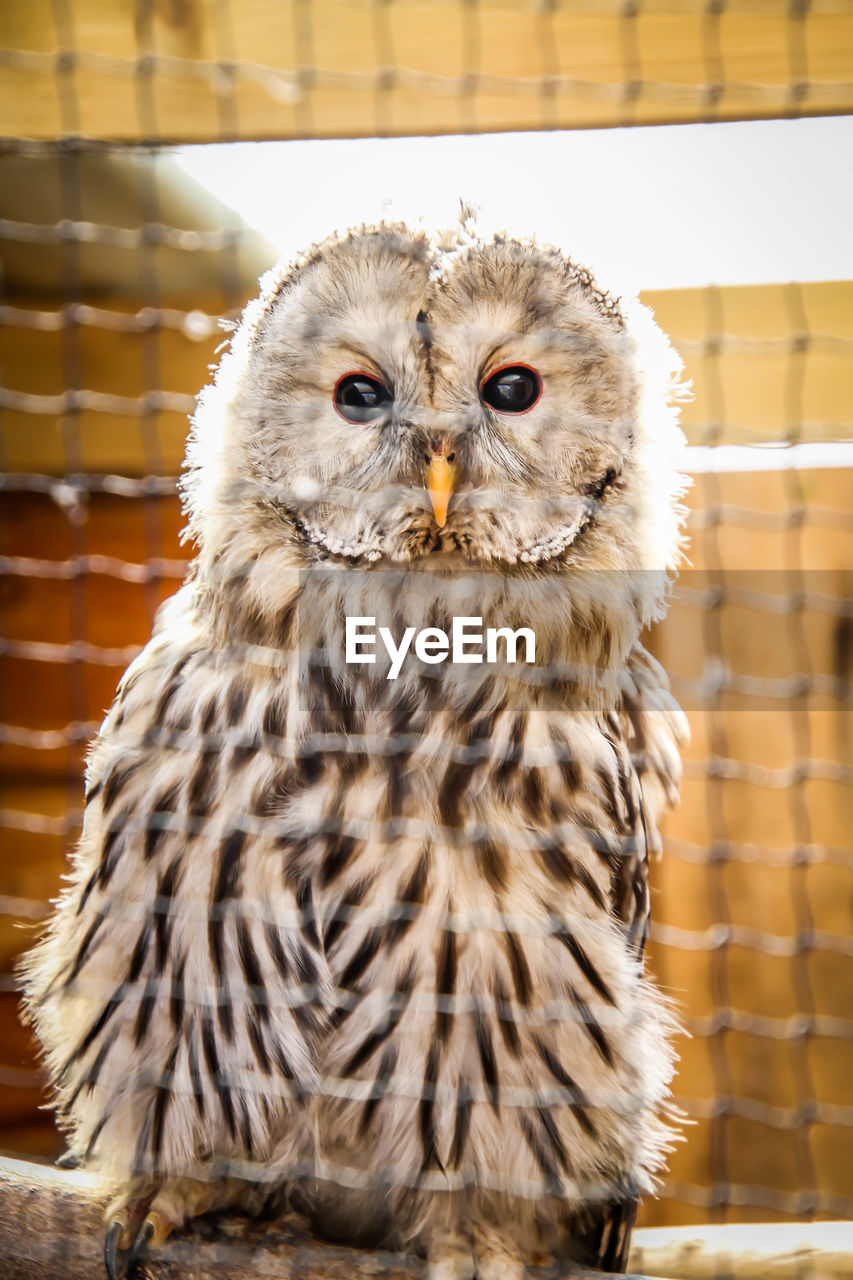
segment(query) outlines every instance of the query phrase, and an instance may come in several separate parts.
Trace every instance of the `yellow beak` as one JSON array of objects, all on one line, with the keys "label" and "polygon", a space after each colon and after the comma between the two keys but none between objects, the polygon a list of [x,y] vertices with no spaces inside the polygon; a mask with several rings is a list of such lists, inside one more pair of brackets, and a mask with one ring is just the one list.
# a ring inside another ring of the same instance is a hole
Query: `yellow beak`
[{"label": "yellow beak", "polygon": [[436,452],[430,451],[429,462],[426,472],[426,485],[437,525],[441,529],[446,521],[448,505],[457,483],[457,466],[453,452],[448,455],[446,448]]}]

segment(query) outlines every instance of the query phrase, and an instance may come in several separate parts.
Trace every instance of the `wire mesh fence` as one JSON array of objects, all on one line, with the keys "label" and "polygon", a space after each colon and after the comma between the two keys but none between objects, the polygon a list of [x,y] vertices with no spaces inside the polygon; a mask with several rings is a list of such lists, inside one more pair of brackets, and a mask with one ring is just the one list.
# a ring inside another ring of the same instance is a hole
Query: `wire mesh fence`
[{"label": "wire mesh fence", "polygon": [[[218,318],[238,316],[271,249],[232,212],[177,178],[163,142],[539,128],[847,111],[853,98],[853,14],[845,4],[686,5],[330,4],[139,6],[133,27],[121,8],[55,1],[51,6],[9,6],[3,14],[0,230],[0,446],[3,458],[2,808],[0,812],[0,1005],[6,1049],[0,1071],[0,1140],[7,1151],[51,1155],[60,1145],[42,1104],[44,1078],[18,1017],[13,963],[45,915],[81,828],[83,755],[124,668],[147,639],[157,606],[179,586],[188,560],[176,490],[188,415],[222,338]],[[851,491],[848,457],[853,283],[845,281],[659,290],[644,297],[684,358],[696,397],[682,412],[694,485],[687,497],[690,569],[682,574],[667,617],[648,637],[692,723],[681,807],[666,820],[663,859],[655,868],[649,966],[684,1011],[676,1101],[694,1123],[670,1159],[660,1198],[643,1204],[645,1224],[850,1217],[851,1042],[850,831]]]},{"label": "wire mesh fence", "polygon": [[3,85],[14,136],[186,140],[435,133],[753,118],[846,111],[850,108],[850,10],[843,0],[782,4],[687,0],[671,3],[571,0],[533,6],[500,0],[367,3],[363,0],[294,0],[237,7],[226,1],[182,5],[140,4],[133,23],[121,5],[99,6],[92,0],[46,0],[34,8],[10,7],[4,17]]}]

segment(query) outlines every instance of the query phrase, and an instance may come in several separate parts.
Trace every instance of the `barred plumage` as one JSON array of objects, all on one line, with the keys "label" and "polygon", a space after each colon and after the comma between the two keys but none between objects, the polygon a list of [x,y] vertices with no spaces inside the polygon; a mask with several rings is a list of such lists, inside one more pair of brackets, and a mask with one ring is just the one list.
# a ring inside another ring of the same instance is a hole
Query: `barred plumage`
[{"label": "barred plumage", "polygon": [[[331,240],[267,280],[200,403],[190,447],[186,500],[198,555],[184,588],[161,611],[152,640],[124,677],[89,758],[86,820],[70,883],[45,939],[25,963],[28,1007],[43,1042],[72,1154],[115,1186],[111,1216],[128,1245],[145,1218],[156,1241],[189,1216],[217,1206],[294,1203],[328,1235],[422,1249],[438,1278],[468,1257],[482,1278],[519,1276],[533,1251],[624,1269],[636,1197],[652,1188],[670,1139],[671,1012],[641,971],[649,909],[648,868],[662,803],[676,800],[682,720],[638,634],[662,610],[667,576],[680,554],[674,382],[678,362],[642,311],[623,309],[558,252],[507,239],[483,244],[465,231],[449,246],[395,225]],[[344,660],[344,618],[369,618],[398,636],[407,627],[451,630],[452,618],[475,613],[487,626],[535,629],[536,665],[406,661],[394,680],[385,661],[356,666]],[[489,407],[484,382],[507,367],[520,386],[538,399],[519,413]],[[379,413],[332,406],[353,368],[378,397]],[[439,470],[455,492],[442,508],[428,485]]]}]

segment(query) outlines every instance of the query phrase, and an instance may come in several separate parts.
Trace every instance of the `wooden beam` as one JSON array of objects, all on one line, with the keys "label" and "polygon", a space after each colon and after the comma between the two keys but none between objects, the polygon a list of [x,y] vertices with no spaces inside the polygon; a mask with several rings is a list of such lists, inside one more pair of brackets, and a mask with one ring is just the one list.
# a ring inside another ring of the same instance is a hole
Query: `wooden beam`
[{"label": "wooden beam", "polygon": [[737,1280],[794,1280],[809,1277],[831,1280],[853,1275],[853,1233],[849,1222],[774,1223],[648,1229],[636,1231],[629,1265],[652,1276],[667,1274],[687,1280],[715,1280],[722,1275]]},{"label": "wooden beam", "polygon": [[[711,1280],[722,1273],[737,1280],[789,1280],[808,1274],[831,1280],[850,1276],[853,1265],[853,1242],[848,1223],[825,1222],[651,1229],[636,1230],[628,1266],[633,1278],[677,1276],[682,1280]],[[91,1176],[0,1158],[0,1259],[5,1280],[54,1280],[60,1272],[65,1280],[90,1280],[102,1269],[103,1213],[104,1198]],[[256,1223],[237,1217],[208,1221],[176,1236],[157,1254],[157,1275],[164,1280],[182,1280],[200,1274],[223,1280],[233,1277],[248,1280],[274,1273],[283,1276],[310,1276],[314,1280],[343,1280],[364,1275],[388,1280],[413,1280],[424,1275],[424,1265],[415,1258],[328,1246],[311,1235],[296,1214],[270,1223]],[[532,1267],[530,1277],[565,1277],[565,1268]],[[572,1270],[573,1280],[602,1280],[603,1273]]]},{"label": "wooden beam", "polygon": [[226,6],[207,0],[129,4],[126,0],[72,0],[61,6],[33,0],[0,6],[0,136],[50,139],[69,134],[98,139],[177,141],[424,134],[663,123],[849,112],[853,107],[853,16],[848,7],[820,2],[795,7],[775,0],[712,7],[694,0],[659,0],[641,5],[560,0],[554,4],[440,0],[233,0]]},{"label": "wooden beam", "polygon": [[[258,1280],[271,1275],[318,1280],[415,1280],[426,1275],[425,1263],[411,1256],[328,1245],[311,1234],[297,1214],[268,1223],[233,1217],[199,1221],[174,1236],[156,1252],[156,1274],[160,1280],[192,1280],[201,1274],[214,1280]],[[106,1198],[90,1175],[0,1158],[0,1265],[5,1280],[87,1280],[103,1274],[103,1211]],[[530,1280],[559,1280],[567,1274],[564,1266],[530,1267]],[[572,1280],[609,1280],[610,1273],[572,1269]],[[620,1280],[644,1280],[635,1274]]]}]

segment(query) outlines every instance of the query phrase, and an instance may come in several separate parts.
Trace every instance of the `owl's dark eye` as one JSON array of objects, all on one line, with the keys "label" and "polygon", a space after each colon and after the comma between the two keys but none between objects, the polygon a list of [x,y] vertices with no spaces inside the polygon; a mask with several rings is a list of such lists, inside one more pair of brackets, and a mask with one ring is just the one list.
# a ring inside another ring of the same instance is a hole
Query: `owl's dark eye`
[{"label": "owl's dark eye", "polygon": [[525,365],[504,366],[495,372],[481,385],[480,394],[483,402],[500,413],[518,414],[526,412],[536,404],[542,394],[542,380],[535,370]]},{"label": "owl's dark eye", "polygon": [[373,421],[381,417],[392,400],[391,392],[382,381],[368,374],[354,372],[343,375],[337,382],[332,396],[337,412],[346,420],[353,423],[363,423]]}]

